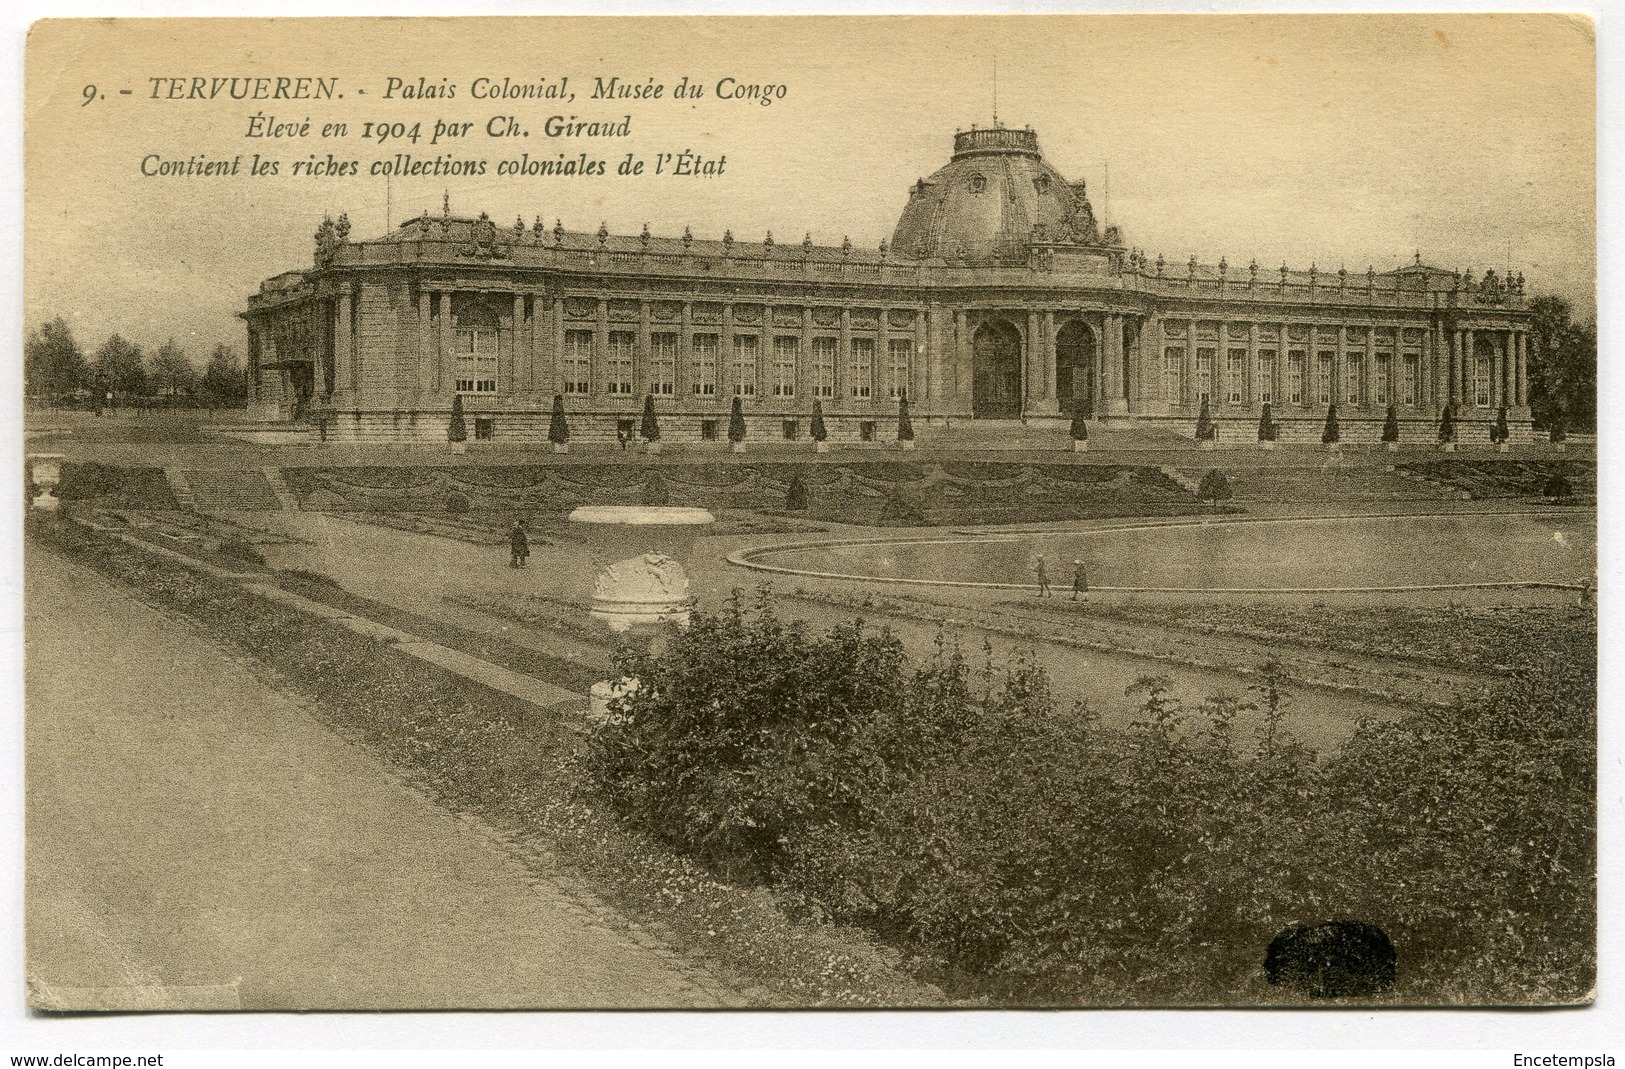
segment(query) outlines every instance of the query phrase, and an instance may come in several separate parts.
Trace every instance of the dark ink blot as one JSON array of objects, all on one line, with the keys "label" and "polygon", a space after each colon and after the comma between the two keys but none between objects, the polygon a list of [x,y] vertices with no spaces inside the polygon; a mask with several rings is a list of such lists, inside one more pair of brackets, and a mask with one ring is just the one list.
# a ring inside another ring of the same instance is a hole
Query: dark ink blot
[{"label": "dark ink blot", "polygon": [[1395,981],[1397,960],[1395,949],[1387,934],[1377,926],[1361,922],[1333,921],[1320,924],[1290,927],[1280,932],[1270,943],[1263,966],[1270,985],[1284,985],[1312,998],[1339,998],[1371,995],[1389,989]]}]

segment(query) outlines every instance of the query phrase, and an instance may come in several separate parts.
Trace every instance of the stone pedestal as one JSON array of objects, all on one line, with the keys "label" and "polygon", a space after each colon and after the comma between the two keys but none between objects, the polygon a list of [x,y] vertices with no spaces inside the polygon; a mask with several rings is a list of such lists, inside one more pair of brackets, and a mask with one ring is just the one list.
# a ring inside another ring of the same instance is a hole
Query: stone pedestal
[{"label": "stone pedestal", "polygon": [[585,543],[597,568],[592,587],[592,617],[616,633],[666,622],[686,624],[692,601],[688,578],[683,564],[695,540],[715,520],[710,512],[695,508],[642,506],[587,506],[574,510],[568,518]]},{"label": "stone pedestal", "polygon": [[39,488],[39,493],[32,496],[30,503],[31,508],[41,511],[57,511],[60,503],[55,493],[56,489],[60,482],[60,466],[64,455],[52,453],[36,453],[27,455],[31,483]]}]

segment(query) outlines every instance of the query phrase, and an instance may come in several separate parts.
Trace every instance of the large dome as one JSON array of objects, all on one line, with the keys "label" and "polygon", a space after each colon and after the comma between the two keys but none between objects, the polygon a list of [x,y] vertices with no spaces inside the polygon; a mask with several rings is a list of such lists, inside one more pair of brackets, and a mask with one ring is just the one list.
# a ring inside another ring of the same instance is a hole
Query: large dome
[{"label": "large dome", "polygon": [[1070,184],[1042,158],[1034,130],[997,127],[956,133],[951,162],[928,178],[918,180],[892,238],[892,250],[897,257],[983,260],[1024,258],[1033,240],[1098,244],[1102,240],[1081,182]]}]

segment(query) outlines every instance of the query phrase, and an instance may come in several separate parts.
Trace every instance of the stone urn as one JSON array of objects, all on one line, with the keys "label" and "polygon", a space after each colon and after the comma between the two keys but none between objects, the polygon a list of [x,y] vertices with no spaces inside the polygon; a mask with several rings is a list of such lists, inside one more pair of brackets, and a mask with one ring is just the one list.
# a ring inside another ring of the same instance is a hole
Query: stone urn
[{"label": "stone urn", "polygon": [[830,452],[831,445],[829,441],[825,440],[814,440],[814,449],[815,453],[826,453]]},{"label": "stone urn", "polygon": [[1258,443],[1259,449],[1266,451],[1271,451],[1275,449],[1277,443],[1272,439],[1261,439]]},{"label": "stone urn", "polygon": [[1448,452],[1452,453],[1456,451],[1456,443],[1452,441],[1441,442],[1439,447],[1442,452]]},{"label": "stone urn", "polygon": [[63,455],[52,453],[36,453],[27,455],[27,461],[31,471],[31,482],[40,489],[31,499],[31,508],[42,511],[55,511],[59,508],[60,502],[55,493],[61,477],[60,471]]},{"label": "stone urn", "polygon": [[742,454],[746,451],[746,447],[744,441],[729,441],[729,451],[732,453],[738,453]]},{"label": "stone urn", "polygon": [[661,442],[657,440],[646,440],[643,447],[643,452],[652,455],[657,455],[661,453]]},{"label": "stone urn", "polygon": [[915,441],[911,439],[901,439],[897,442],[901,451],[911,451],[915,449],[916,445]]},{"label": "stone urn", "polygon": [[697,508],[631,505],[627,506],[583,506],[568,516],[573,528],[586,545],[597,571],[592,579],[591,617],[613,632],[625,632],[666,622],[687,623],[693,599],[684,565],[695,542],[715,520],[709,511]]},{"label": "stone urn", "polygon": [[1388,441],[1383,444],[1387,452],[1397,452],[1399,448],[1399,443],[1396,441]]},{"label": "stone urn", "polygon": [[1087,440],[1079,439],[1073,439],[1071,442],[1071,448],[1072,452],[1077,453],[1087,452],[1089,447]]},{"label": "stone urn", "polygon": [[552,453],[557,454],[569,454],[569,442],[552,442],[550,444]]}]

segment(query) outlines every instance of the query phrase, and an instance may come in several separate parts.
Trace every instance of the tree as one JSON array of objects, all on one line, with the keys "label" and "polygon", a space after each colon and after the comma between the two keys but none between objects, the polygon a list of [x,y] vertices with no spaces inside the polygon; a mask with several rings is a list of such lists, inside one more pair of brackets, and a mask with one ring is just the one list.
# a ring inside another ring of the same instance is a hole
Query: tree
[{"label": "tree", "polygon": [[1387,408],[1386,415],[1381,437],[1382,442],[1398,442],[1400,437],[1400,430],[1397,415],[1397,408],[1391,404]]},{"label": "tree", "polygon": [[727,434],[728,440],[732,443],[740,443],[745,440],[747,431],[746,424],[743,416],[741,398],[736,394],[732,401]]},{"label": "tree", "polygon": [[1507,419],[1507,409],[1504,405],[1499,408],[1496,421],[1491,428],[1490,435],[1492,442],[1499,444],[1507,442],[1510,436],[1510,431]]},{"label": "tree", "polygon": [[911,441],[915,438],[909,414],[906,394],[899,397],[899,411],[897,431],[897,441]]},{"label": "tree", "polygon": [[202,380],[203,389],[216,403],[234,405],[242,404],[246,397],[246,380],[243,364],[235,349],[224,344],[218,344],[209,358]]},{"label": "tree", "polygon": [[827,438],[827,431],[824,421],[821,403],[816,397],[813,402],[810,433],[812,439],[816,442],[824,442]]},{"label": "tree", "polygon": [[565,445],[569,440],[570,435],[567,423],[563,399],[562,395],[555,394],[549,427],[548,438],[553,445]]},{"label": "tree", "polygon": [[1196,427],[1195,436],[1197,441],[1213,441],[1216,437],[1217,429],[1211,418],[1208,400],[1205,394],[1202,399]]},{"label": "tree", "polygon": [[1273,418],[1271,403],[1265,402],[1262,407],[1257,435],[1260,442],[1275,442],[1277,435],[1277,428]]},{"label": "tree", "polygon": [[1547,426],[1558,413],[1563,413],[1570,425],[1590,429],[1595,428],[1597,371],[1597,326],[1594,318],[1579,324],[1572,321],[1572,310],[1568,302],[1556,296],[1544,295],[1532,299],[1529,306],[1532,318],[1530,333],[1529,402],[1535,419]]},{"label": "tree", "polygon": [[1328,445],[1340,442],[1340,433],[1335,402],[1328,406],[1328,410],[1322,436],[1322,443]]},{"label": "tree", "polygon": [[809,491],[803,475],[798,471],[791,479],[786,490],[785,509],[792,511],[805,511],[809,506]]},{"label": "tree", "polygon": [[1072,441],[1088,441],[1087,421],[1080,405],[1074,409],[1069,430],[1069,435]]},{"label": "tree", "polygon": [[1201,479],[1198,489],[1198,499],[1212,503],[1227,500],[1232,497],[1232,492],[1224,473],[1218,469],[1210,469]]},{"label": "tree", "polygon": [[70,392],[86,384],[88,380],[85,359],[65,321],[58,317],[31,333],[26,343],[25,356],[25,388],[28,393],[53,395]]},{"label": "tree", "polygon": [[97,351],[94,358],[99,376],[105,383],[107,389],[120,394],[135,394],[143,391],[146,377],[143,354],[141,348],[115,333]]},{"label": "tree", "polygon": [[1440,444],[1453,443],[1456,438],[1455,418],[1452,406],[1447,405],[1442,412],[1439,425],[1437,439]]},{"label": "tree", "polygon": [[648,442],[657,442],[660,438],[660,433],[654,405],[654,399],[652,394],[646,394],[641,421],[640,434]]},{"label": "tree", "polygon": [[448,431],[448,441],[455,443],[464,442],[468,439],[461,394],[454,394]]},{"label": "tree", "polygon": [[148,381],[157,387],[162,394],[174,396],[190,391],[197,378],[196,370],[172,337],[149,357]]}]

